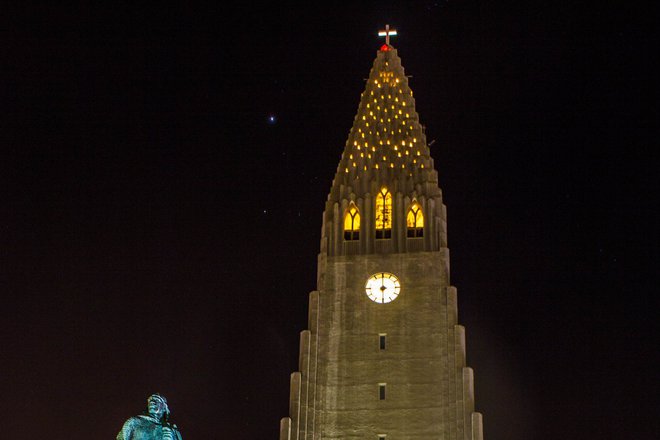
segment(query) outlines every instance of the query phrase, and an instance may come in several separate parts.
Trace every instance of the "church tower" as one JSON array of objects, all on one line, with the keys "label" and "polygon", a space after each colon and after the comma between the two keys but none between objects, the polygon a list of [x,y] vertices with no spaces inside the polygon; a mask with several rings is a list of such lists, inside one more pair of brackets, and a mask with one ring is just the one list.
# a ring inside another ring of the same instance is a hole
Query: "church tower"
[{"label": "church tower", "polygon": [[396,49],[389,44],[389,37],[395,32],[386,27],[386,43],[378,50],[325,205],[318,262],[317,287],[309,296],[308,329],[300,333],[299,371],[291,374],[289,415],[280,421],[280,440],[482,440],[482,417],[474,409],[473,370],[465,365],[465,331],[457,320],[457,291],[450,283],[446,225],[446,210],[424,131],[415,109],[415,101]]}]

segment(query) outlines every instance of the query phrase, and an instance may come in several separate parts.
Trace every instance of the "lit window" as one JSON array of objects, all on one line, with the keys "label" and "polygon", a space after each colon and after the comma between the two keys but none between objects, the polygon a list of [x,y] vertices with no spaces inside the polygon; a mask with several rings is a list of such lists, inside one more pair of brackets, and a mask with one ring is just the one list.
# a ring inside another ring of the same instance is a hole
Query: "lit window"
[{"label": "lit window", "polygon": [[380,191],[376,198],[376,239],[387,239],[391,238],[391,233],[392,221],[391,217],[392,213],[392,198],[391,194],[385,186]]},{"label": "lit window", "polygon": [[420,204],[415,201],[413,201],[406,218],[407,228],[407,236],[411,238],[423,237],[424,219]]},{"label": "lit window", "polygon": [[358,208],[352,202],[346,212],[344,220],[344,240],[359,240],[360,220],[360,216]]}]

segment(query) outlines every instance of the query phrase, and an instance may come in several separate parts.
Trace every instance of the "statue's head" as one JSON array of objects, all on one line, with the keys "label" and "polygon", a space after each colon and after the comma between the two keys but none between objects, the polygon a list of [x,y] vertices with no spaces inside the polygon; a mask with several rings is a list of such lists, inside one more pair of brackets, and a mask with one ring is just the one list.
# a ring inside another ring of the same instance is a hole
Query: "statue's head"
[{"label": "statue's head", "polygon": [[147,411],[149,415],[160,420],[164,415],[168,419],[170,412],[167,401],[164,397],[157,393],[150,395],[147,402]]}]

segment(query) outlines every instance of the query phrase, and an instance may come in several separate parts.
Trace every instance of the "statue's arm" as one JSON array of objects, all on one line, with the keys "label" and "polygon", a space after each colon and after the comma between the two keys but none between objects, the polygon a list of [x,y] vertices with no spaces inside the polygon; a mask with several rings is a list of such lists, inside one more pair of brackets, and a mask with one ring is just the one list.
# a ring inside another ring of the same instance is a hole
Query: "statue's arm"
[{"label": "statue's arm", "polygon": [[132,440],[133,422],[133,418],[126,420],[121,430],[118,434],[116,438],[116,440]]}]

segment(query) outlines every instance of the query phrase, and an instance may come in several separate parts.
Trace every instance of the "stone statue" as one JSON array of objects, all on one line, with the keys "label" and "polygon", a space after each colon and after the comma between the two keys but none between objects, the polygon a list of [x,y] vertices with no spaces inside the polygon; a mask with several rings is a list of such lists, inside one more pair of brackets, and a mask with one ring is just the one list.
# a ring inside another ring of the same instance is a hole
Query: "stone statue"
[{"label": "stone statue", "polygon": [[129,418],[124,424],[121,430],[117,435],[116,440],[182,440],[181,435],[176,425],[169,423],[170,410],[164,397],[157,393],[151,395],[147,401],[147,410],[144,415]]}]

